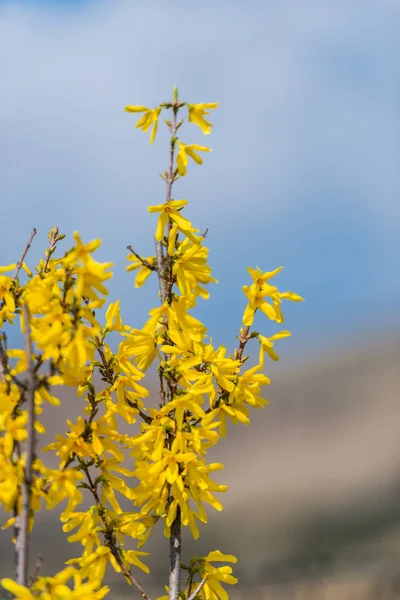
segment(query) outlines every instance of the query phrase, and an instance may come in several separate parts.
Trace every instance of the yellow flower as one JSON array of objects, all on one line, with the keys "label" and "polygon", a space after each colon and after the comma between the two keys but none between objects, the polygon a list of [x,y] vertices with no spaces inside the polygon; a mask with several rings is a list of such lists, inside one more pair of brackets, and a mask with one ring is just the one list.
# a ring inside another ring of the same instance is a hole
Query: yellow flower
[{"label": "yellow flower", "polygon": [[291,333],[288,331],[283,331],[268,338],[260,334],[258,337],[260,344],[260,364],[263,365],[264,363],[264,353],[268,354],[272,360],[276,361],[279,360],[279,357],[273,348],[275,340],[276,340],[291,336]]},{"label": "yellow flower", "polygon": [[63,262],[66,266],[71,265],[75,265],[79,258],[84,264],[90,256],[101,244],[101,240],[96,239],[84,245],[78,232],[74,232],[73,235],[76,243],[75,247],[70,250],[64,258]]},{"label": "yellow flower", "polygon": [[175,255],[176,259],[173,266],[173,273],[177,279],[177,284],[180,292],[184,297],[193,293],[195,297],[200,296],[206,300],[209,296],[209,292],[203,288],[200,284],[208,285],[211,282],[217,282],[217,280],[211,276],[211,268],[207,265],[208,249],[200,244],[194,244],[187,237],[180,245]]},{"label": "yellow flower", "polygon": [[[131,271],[139,269],[135,281],[135,287],[138,288],[142,287],[145,282],[150,275],[152,270],[145,266],[142,261],[136,258],[133,254],[128,254],[127,258],[132,264],[128,265],[126,268],[127,271]],[[154,266],[156,261],[156,256],[152,256],[145,259],[149,265]]]},{"label": "yellow flower", "polygon": [[16,265],[14,264],[5,267],[0,267],[0,327],[2,326],[5,320],[12,322],[14,312],[16,308],[15,303],[14,297],[11,289],[13,282],[12,278],[2,275],[3,272],[9,271],[14,269]]},{"label": "yellow flower", "polygon": [[110,549],[105,546],[100,546],[92,553],[84,558],[74,558],[66,561],[66,564],[74,564],[78,563],[81,568],[81,575],[84,577],[88,577],[90,582],[95,582],[100,584],[104,578],[109,561],[117,573],[122,571]]},{"label": "yellow flower", "polygon": [[64,532],[69,532],[79,526],[79,530],[74,534],[69,536],[67,540],[72,543],[80,541],[84,548],[84,557],[89,555],[93,552],[94,544],[97,547],[101,545],[101,541],[99,536],[101,520],[97,512],[90,508],[87,513],[83,512],[64,512],[61,516],[61,521],[65,522],[62,528]]},{"label": "yellow flower", "polygon": [[[218,550],[209,553],[206,557],[197,559],[198,563],[198,569],[200,577],[206,579],[205,583],[202,589],[202,596],[208,600],[228,600],[228,595],[222,586],[221,583],[232,585],[237,583],[238,579],[232,576],[232,570],[230,566],[215,567],[210,563],[215,562],[226,562],[237,563],[236,556],[223,554]],[[193,583],[192,588],[195,589],[198,584]]]},{"label": "yellow flower", "polygon": [[[106,596],[109,591],[108,586],[103,586],[99,589],[94,583],[82,581],[81,573],[72,567],[67,567],[53,577],[39,577],[34,584],[31,591],[26,587],[18,584],[10,579],[2,579],[1,584],[3,588],[15,595],[15,600],[36,600],[41,597],[44,600],[100,600]],[[73,589],[67,586],[66,582],[73,577],[74,582]]]},{"label": "yellow flower", "polygon": [[[281,323],[284,321],[280,306],[282,298],[298,302],[303,301],[302,297],[292,292],[279,292],[278,288],[266,282],[282,270],[282,266],[273,271],[264,273],[258,268],[257,269],[247,268],[253,279],[253,283],[249,286],[243,286],[243,291],[248,298],[249,302],[245,309],[243,317],[243,325],[250,326],[253,324],[255,312],[260,310],[271,320]],[[273,303],[272,305],[265,300],[266,297],[270,297]]]},{"label": "yellow flower", "polygon": [[4,429],[5,433],[4,440],[4,452],[6,456],[11,456],[12,451],[14,446],[14,441],[23,441],[27,439],[27,433],[26,426],[28,419],[28,415],[27,411],[23,411],[23,413],[19,416],[14,418],[11,416],[9,416],[1,429],[5,428]]},{"label": "yellow flower", "polygon": [[109,305],[106,314],[106,327],[111,331],[116,331],[121,332],[130,328],[123,325],[120,313],[120,302],[118,299],[117,301]]},{"label": "yellow flower", "polygon": [[10,312],[15,311],[15,303],[13,295],[10,290],[12,283],[13,285],[13,280],[9,277],[0,275],[0,302],[2,300],[7,307]]},{"label": "yellow flower", "polygon": [[132,329],[123,342],[121,342],[119,349],[118,354],[133,357],[139,369],[144,371],[148,369],[156,357],[156,336],[137,329]]},{"label": "yellow flower", "polygon": [[263,368],[263,361],[259,364],[249,369],[239,376],[234,389],[229,398],[229,403],[234,407],[238,407],[241,403],[245,403],[254,408],[264,408],[269,402],[260,396],[261,387],[270,384],[270,379],[262,373],[258,372]]},{"label": "yellow flower", "polygon": [[206,135],[211,133],[211,128],[214,126],[206,120],[204,116],[209,114],[209,109],[214,109],[218,107],[218,101],[213,103],[188,104],[188,114],[189,120],[198,126],[202,131]]},{"label": "yellow flower", "polygon": [[176,223],[179,230],[186,234],[189,232],[197,232],[198,230],[192,227],[191,222],[180,214],[179,209],[181,209],[188,204],[188,200],[173,200],[163,204],[148,206],[148,212],[153,213],[159,212],[160,214],[158,221],[155,237],[156,241],[161,241],[164,235],[165,227],[170,219]]},{"label": "yellow flower", "polygon": [[9,578],[5,578],[1,580],[1,584],[4,589],[10,592],[15,596],[15,600],[35,600],[35,596],[32,593],[27,587],[20,585]]},{"label": "yellow flower", "polygon": [[179,151],[177,155],[177,164],[179,173],[181,176],[185,176],[187,171],[186,167],[188,163],[188,157],[192,158],[197,164],[202,164],[203,162],[202,158],[194,150],[205,152],[209,152],[213,151],[209,148],[195,144],[187,145],[181,142],[178,142]]},{"label": "yellow flower", "polygon": [[16,264],[11,264],[7,266],[0,266],[0,274],[2,273],[11,271],[15,269],[16,268]]},{"label": "yellow flower", "polygon": [[150,137],[150,143],[154,142],[156,135],[158,123],[158,118],[161,111],[161,107],[150,109],[144,106],[139,106],[129,105],[125,107],[125,111],[134,113],[139,112],[143,112],[144,114],[139,120],[137,124],[136,123],[136,128],[141,128],[145,132],[153,125]]},{"label": "yellow flower", "polygon": [[93,308],[101,307],[105,300],[100,300],[94,290],[95,289],[104,295],[108,295],[108,289],[101,283],[112,277],[112,272],[105,272],[114,265],[112,262],[102,263],[96,262],[89,254],[86,258],[83,266],[76,269],[77,283],[75,291],[77,298],[80,300],[85,297],[97,303],[97,305],[92,305]]},{"label": "yellow flower", "polygon": [[[184,422],[185,411],[190,411],[194,417],[201,420],[205,417],[205,413],[198,403],[194,401],[195,396],[189,394],[185,394],[167,403],[165,407],[161,408],[158,414],[167,415],[173,408],[175,411],[175,418],[178,428],[181,428]],[[172,449],[174,449],[174,442],[172,445]],[[178,433],[176,438],[178,440]]]},{"label": "yellow flower", "polygon": [[[83,417],[79,416],[75,425],[69,419],[67,422],[70,428],[70,432],[67,432],[67,436],[66,438],[56,433],[56,442],[50,443],[42,451],[56,451],[56,453],[60,458],[62,468],[70,457],[74,454],[81,458],[92,457],[96,457],[91,447],[84,441],[83,436],[86,427]],[[69,471],[65,471],[65,473],[69,473]]]},{"label": "yellow flower", "polygon": [[149,568],[137,557],[142,556],[149,556],[149,553],[141,551],[133,550],[122,550],[121,553],[123,559],[127,562],[131,564],[145,572],[145,573],[149,573]]}]

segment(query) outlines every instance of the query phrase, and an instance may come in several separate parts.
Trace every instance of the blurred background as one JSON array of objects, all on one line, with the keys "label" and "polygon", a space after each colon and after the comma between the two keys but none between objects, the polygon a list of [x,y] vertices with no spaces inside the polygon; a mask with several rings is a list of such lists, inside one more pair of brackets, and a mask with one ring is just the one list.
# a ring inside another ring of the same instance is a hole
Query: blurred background
[{"label": "blurred background", "polygon": [[[400,343],[399,213],[400,103],[400,2],[396,0],[226,0],[197,2],[141,0],[0,0],[0,193],[2,212],[1,265],[17,261],[33,226],[39,230],[28,259],[33,266],[45,247],[47,230],[57,224],[67,236],[65,247],[71,245],[72,232],[78,229],[85,241],[98,237],[104,241],[97,258],[115,263],[109,301],[121,298],[123,321],[141,328],[149,309],[157,303],[155,282],[135,291],[131,274],[125,272],[128,243],[144,256],[152,254],[155,221],[145,207],[164,200],[164,185],[158,175],[168,164],[168,137],[161,124],[155,145],[135,126],[137,118],[124,112],[126,103],[152,107],[171,99],[173,84],[178,83],[181,99],[194,103],[220,101],[220,108],[212,113],[213,133],[206,138],[191,123],[182,130],[182,141],[211,146],[202,166],[189,164],[188,175],[176,184],[175,197],[189,199],[186,214],[201,231],[207,228],[211,267],[220,284],[211,288],[211,300],[198,305],[197,316],[206,323],[215,343],[234,348],[244,305],[241,287],[250,280],[245,267],[259,265],[264,271],[286,266],[275,281],[280,288],[302,294],[305,304],[286,304],[284,327],[294,334],[279,345],[280,362],[267,365],[269,408],[256,415],[249,427],[236,427],[211,455],[226,465],[218,480],[229,485],[222,514],[212,514],[197,545],[187,540],[186,557],[216,549],[237,555],[239,583],[230,597],[276,600],[379,600],[400,598],[400,407],[398,402]],[[81,550],[65,542],[56,513],[40,513],[34,535],[34,551],[44,554],[43,574],[51,574]],[[150,542],[153,594],[161,595],[167,567],[168,543],[160,533]],[[82,403],[64,392],[62,407],[46,411],[47,440],[81,409]],[[0,575],[10,575],[9,531],[0,532],[1,556]],[[115,599],[132,595],[123,582],[110,573]],[[255,326],[268,336],[280,330],[261,318]]]}]

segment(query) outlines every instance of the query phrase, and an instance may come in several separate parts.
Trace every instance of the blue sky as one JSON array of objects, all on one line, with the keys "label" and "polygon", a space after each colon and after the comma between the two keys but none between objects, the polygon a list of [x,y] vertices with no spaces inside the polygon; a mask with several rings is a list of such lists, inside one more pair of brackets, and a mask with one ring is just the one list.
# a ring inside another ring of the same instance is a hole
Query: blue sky
[{"label": "blue sky", "polygon": [[[212,116],[214,133],[206,138],[191,124],[182,132],[182,141],[212,146],[201,167],[193,165],[176,187],[175,197],[189,199],[187,215],[201,230],[209,227],[210,260],[220,285],[212,287],[212,299],[198,310],[218,342],[233,340],[244,306],[241,286],[248,281],[246,265],[258,265],[266,271],[285,265],[276,284],[306,296],[303,305],[286,305],[287,327],[293,331],[289,355],[334,346],[360,332],[373,337],[399,327],[400,280],[395,267],[399,254],[400,77],[398,72],[400,3],[395,0],[293,0],[176,2],[112,0],[4,1],[0,3],[0,39],[2,92],[0,96],[0,191],[3,209],[3,227],[0,241],[1,263],[15,262],[33,225],[40,231],[30,257],[35,260],[44,244],[47,230],[56,224],[69,235],[78,229],[85,239],[103,238],[99,259],[115,261],[115,276],[110,285],[111,300],[121,296],[125,320],[140,327],[149,307],[155,304],[154,285],[135,292],[130,275],[124,272],[127,243],[146,255],[152,253],[154,221],[145,206],[161,202],[165,191],[158,173],[167,166],[168,135],[161,130],[155,145],[149,146],[148,136],[135,129],[136,116],[123,113],[125,104],[155,105],[170,98],[173,85],[178,82],[183,99],[193,102],[220,101],[220,108]],[[259,329],[271,333],[277,328],[261,321]]]}]

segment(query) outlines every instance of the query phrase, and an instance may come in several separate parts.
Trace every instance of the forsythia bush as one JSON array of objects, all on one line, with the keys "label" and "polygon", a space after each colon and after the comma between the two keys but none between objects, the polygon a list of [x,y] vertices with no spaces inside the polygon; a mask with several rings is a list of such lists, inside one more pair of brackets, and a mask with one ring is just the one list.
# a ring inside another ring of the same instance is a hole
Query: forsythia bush
[{"label": "forsythia bush", "polygon": [[[141,106],[126,106],[126,112],[143,113],[136,127],[151,131],[150,142],[154,141],[161,112],[170,111],[171,117],[165,122],[170,132],[169,167],[162,176],[166,184],[166,202],[147,208],[156,215],[155,256],[142,257],[130,247],[128,271],[137,271],[135,285],[140,288],[151,274],[159,279],[159,301],[141,330],[131,327],[121,321],[119,301],[108,305],[104,324],[96,316],[96,311],[105,304],[112,263],[98,263],[93,256],[101,241],[83,242],[76,232],[73,247],[60,258],[55,254],[62,236],[56,227],[49,232],[49,247],[33,273],[24,261],[35,231],[18,264],[0,267],[0,503],[11,516],[5,526],[13,526],[15,532],[17,581],[2,579],[2,586],[20,600],[39,598],[47,600],[69,599],[90,600],[104,598],[110,590],[102,582],[108,567],[115,570],[147,600],[148,596],[136,579],[137,570],[148,572],[141,549],[159,521],[171,543],[170,576],[164,599],[189,599],[224,600],[229,596],[223,586],[237,582],[228,563],[236,563],[236,558],[216,550],[183,564],[181,554],[181,528],[188,527],[195,539],[199,536],[197,522],[207,522],[206,504],[220,511],[222,506],[216,494],[228,488],[213,481],[212,473],[223,468],[223,464],[207,462],[207,451],[225,436],[227,419],[236,424],[249,424],[250,409],[264,408],[268,401],[261,397],[261,388],[270,381],[263,373],[265,352],[276,361],[275,341],[291,334],[285,330],[268,337],[251,330],[255,313],[260,310],[270,320],[283,324],[282,300],[302,301],[301,297],[291,292],[280,292],[272,281],[282,267],[269,272],[248,268],[252,281],[243,287],[246,301],[237,349],[231,357],[223,346],[214,347],[205,326],[191,314],[199,298],[208,299],[207,284],[216,282],[208,265],[204,238],[183,213],[187,200],[172,198],[173,182],[186,175],[190,159],[201,165],[200,152],[209,152],[210,148],[182,142],[178,136],[182,125],[181,112],[187,110],[188,120],[209,135],[212,126],[205,118],[218,104],[190,104],[180,101],[175,87],[173,101],[151,109]],[[54,577],[29,576],[28,561],[29,539],[36,512],[43,506],[50,509],[67,499],[61,520],[69,542],[79,542],[82,552]],[[67,432],[55,435],[55,441],[42,450],[59,456],[59,468],[49,469],[43,453],[38,451],[37,437],[45,432],[40,418],[46,403],[58,405],[57,386],[68,386],[86,399],[84,413],[75,422],[67,421]],[[146,407],[149,394],[142,381],[153,362],[157,363],[160,394],[157,408]],[[19,325],[26,341],[24,349],[9,349],[4,325]],[[246,369],[244,351],[250,338],[259,343],[258,365]],[[129,435],[120,433],[119,421],[133,424],[139,418],[142,433]],[[120,335],[118,349],[114,354],[108,342],[110,331]],[[133,510],[124,513],[119,504],[119,494],[131,501]],[[86,511],[79,510],[85,493],[92,497],[92,506]],[[138,542],[135,550],[124,547],[128,537]],[[100,373],[102,385],[95,384],[94,374]],[[185,583],[180,581],[181,570],[186,571]]]}]

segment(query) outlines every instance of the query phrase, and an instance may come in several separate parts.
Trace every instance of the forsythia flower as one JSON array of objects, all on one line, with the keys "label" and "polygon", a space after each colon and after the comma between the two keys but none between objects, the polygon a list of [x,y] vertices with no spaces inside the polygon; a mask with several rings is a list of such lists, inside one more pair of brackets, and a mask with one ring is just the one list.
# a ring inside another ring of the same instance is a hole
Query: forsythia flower
[{"label": "forsythia flower", "polygon": [[157,335],[152,334],[136,329],[132,329],[120,346],[118,351],[122,354],[125,354],[135,359],[136,364],[139,369],[144,371],[148,369],[156,357],[157,353]]},{"label": "forsythia flower", "polygon": [[209,292],[204,289],[201,284],[206,285],[212,282],[217,282],[217,280],[211,276],[211,269],[207,264],[208,249],[197,243],[193,243],[190,239],[186,238],[180,245],[174,256],[173,273],[176,277],[177,281],[177,285],[182,296],[190,296],[192,293],[195,297],[200,296],[206,300],[209,296]]},{"label": "forsythia flower", "polygon": [[123,325],[120,313],[120,302],[119,300],[114,303],[110,304],[106,312],[106,328],[110,331],[116,331],[121,332],[129,329],[129,327]]},{"label": "forsythia flower", "polygon": [[136,128],[141,128],[145,133],[153,125],[150,137],[150,143],[154,142],[156,135],[158,123],[158,118],[161,111],[161,107],[150,109],[146,107],[142,106],[133,106],[129,105],[125,107],[125,111],[134,113],[139,112],[143,112],[145,113],[140,119],[136,125]]},{"label": "forsythia flower", "polygon": [[283,331],[268,337],[260,335],[258,337],[260,344],[260,357],[259,355],[260,364],[263,365],[264,363],[264,353],[267,353],[272,360],[277,361],[279,357],[273,348],[274,344],[276,340],[291,336],[291,333],[288,331]]},{"label": "forsythia flower", "polygon": [[5,267],[0,267],[0,326],[1,328],[6,320],[12,322],[14,312],[16,307],[14,297],[11,288],[13,284],[12,278],[2,275],[2,273],[10,271],[15,269],[16,265],[12,264]]},{"label": "forsythia flower", "polygon": [[170,202],[158,205],[148,207],[148,212],[153,213],[159,212],[160,214],[157,225],[155,237],[156,241],[161,241],[164,235],[165,227],[169,220],[175,222],[179,230],[186,234],[189,232],[197,232],[198,229],[193,228],[191,222],[180,214],[179,210],[188,204],[187,200],[172,200]]},{"label": "forsythia flower", "polygon": [[[13,594],[16,600],[36,600],[40,598],[43,600],[100,600],[108,594],[109,590],[108,586],[102,586],[100,589],[96,582],[84,582],[81,573],[72,567],[68,567],[53,577],[38,577],[31,589],[18,584],[10,579],[5,578],[1,580],[2,587]],[[73,589],[69,588],[65,583],[73,577]]]},{"label": "forsythia flower", "polygon": [[[128,265],[126,268],[127,271],[131,271],[139,269],[135,281],[135,287],[138,288],[142,287],[145,282],[150,275],[152,270],[145,266],[142,261],[138,259],[132,254],[131,254],[126,257],[132,264]],[[155,256],[145,258],[145,260],[149,265],[154,266],[155,264]]]},{"label": "forsythia flower", "polygon": [[[226,562],[237,563],[236,556],[224,554],[218,550],[209,553],[206,557],[192,559],[191,564],[191,570],[199,573],[200,578],[205,581],[201,588],[200,592],[196,595],[196,599],[207,600],[228,600],[228,595],[221,584],[233,585],[237,583],[237,578],[232,576],[232,570],[230,566],[215,567],[210,563],[215,562]],[[199,586],[199,583],[192,582],[190,588],[186,590],[183,595],[185,599],[189,598]],[[168,600],[169,594],[156,599],[159,600]],[[169,592],[169,587],[166,585],[166,591]]]},{"label": "forsythia flower", "polygon": [[226,562],[237,563],[237,558],[232,555],[227,555],[223,554],[219,551],[215,551],[209,553],[200,564],[200,576],[206,579],[203,595],[207,600],[228,600],[228,593],[222,588],[222,583],[232,585],[236,584],[238,580],[232,576],[232,568],[227,566],[219,567],[215,567],[210,563],[215,562]]},{"label": "forsythia flower", "polygon": [[[249,301],[244,312],[243,319],[243,324],[250,327],[253,323],[254,315],[257,310],[261,310],[268,318],[282,324],[284,319],[280,308],[281,299],[286,299],[298,302],[303,301],[302,297],[292,292],[287,292],[283,293],[279,292],[278,288],[269,284],[268,281],[282,270],[283,267],[280,267],[271,272],[262,273],[260,269],[255,270],[251,268],[247,268],[253,279],[253,283],[251,286],[243,285],[243,290]],[[264,299],[269,296],[273,302],[272,305]]]},{"label": "forsythia flower", "polygon": [[204,160],[194,151],[209,152],[213,151],[209,148],[195,144],[188,145],[181,142],[178,142],[179,151],[177,155],[177,164],[179,173],[181,176],[185,176],[187,171],[188,157],[192,158],[197,164],[202,164]]},{"label": "forsythia flower", "polygon": [[189,120],[198,126],[202,131],[206,135],[211,133],[212,124],[207,121],[204,116],[209,114],[209,109],[214,109],[218,107],[218,102],[213,103],[188,104],[188,114]]}]

